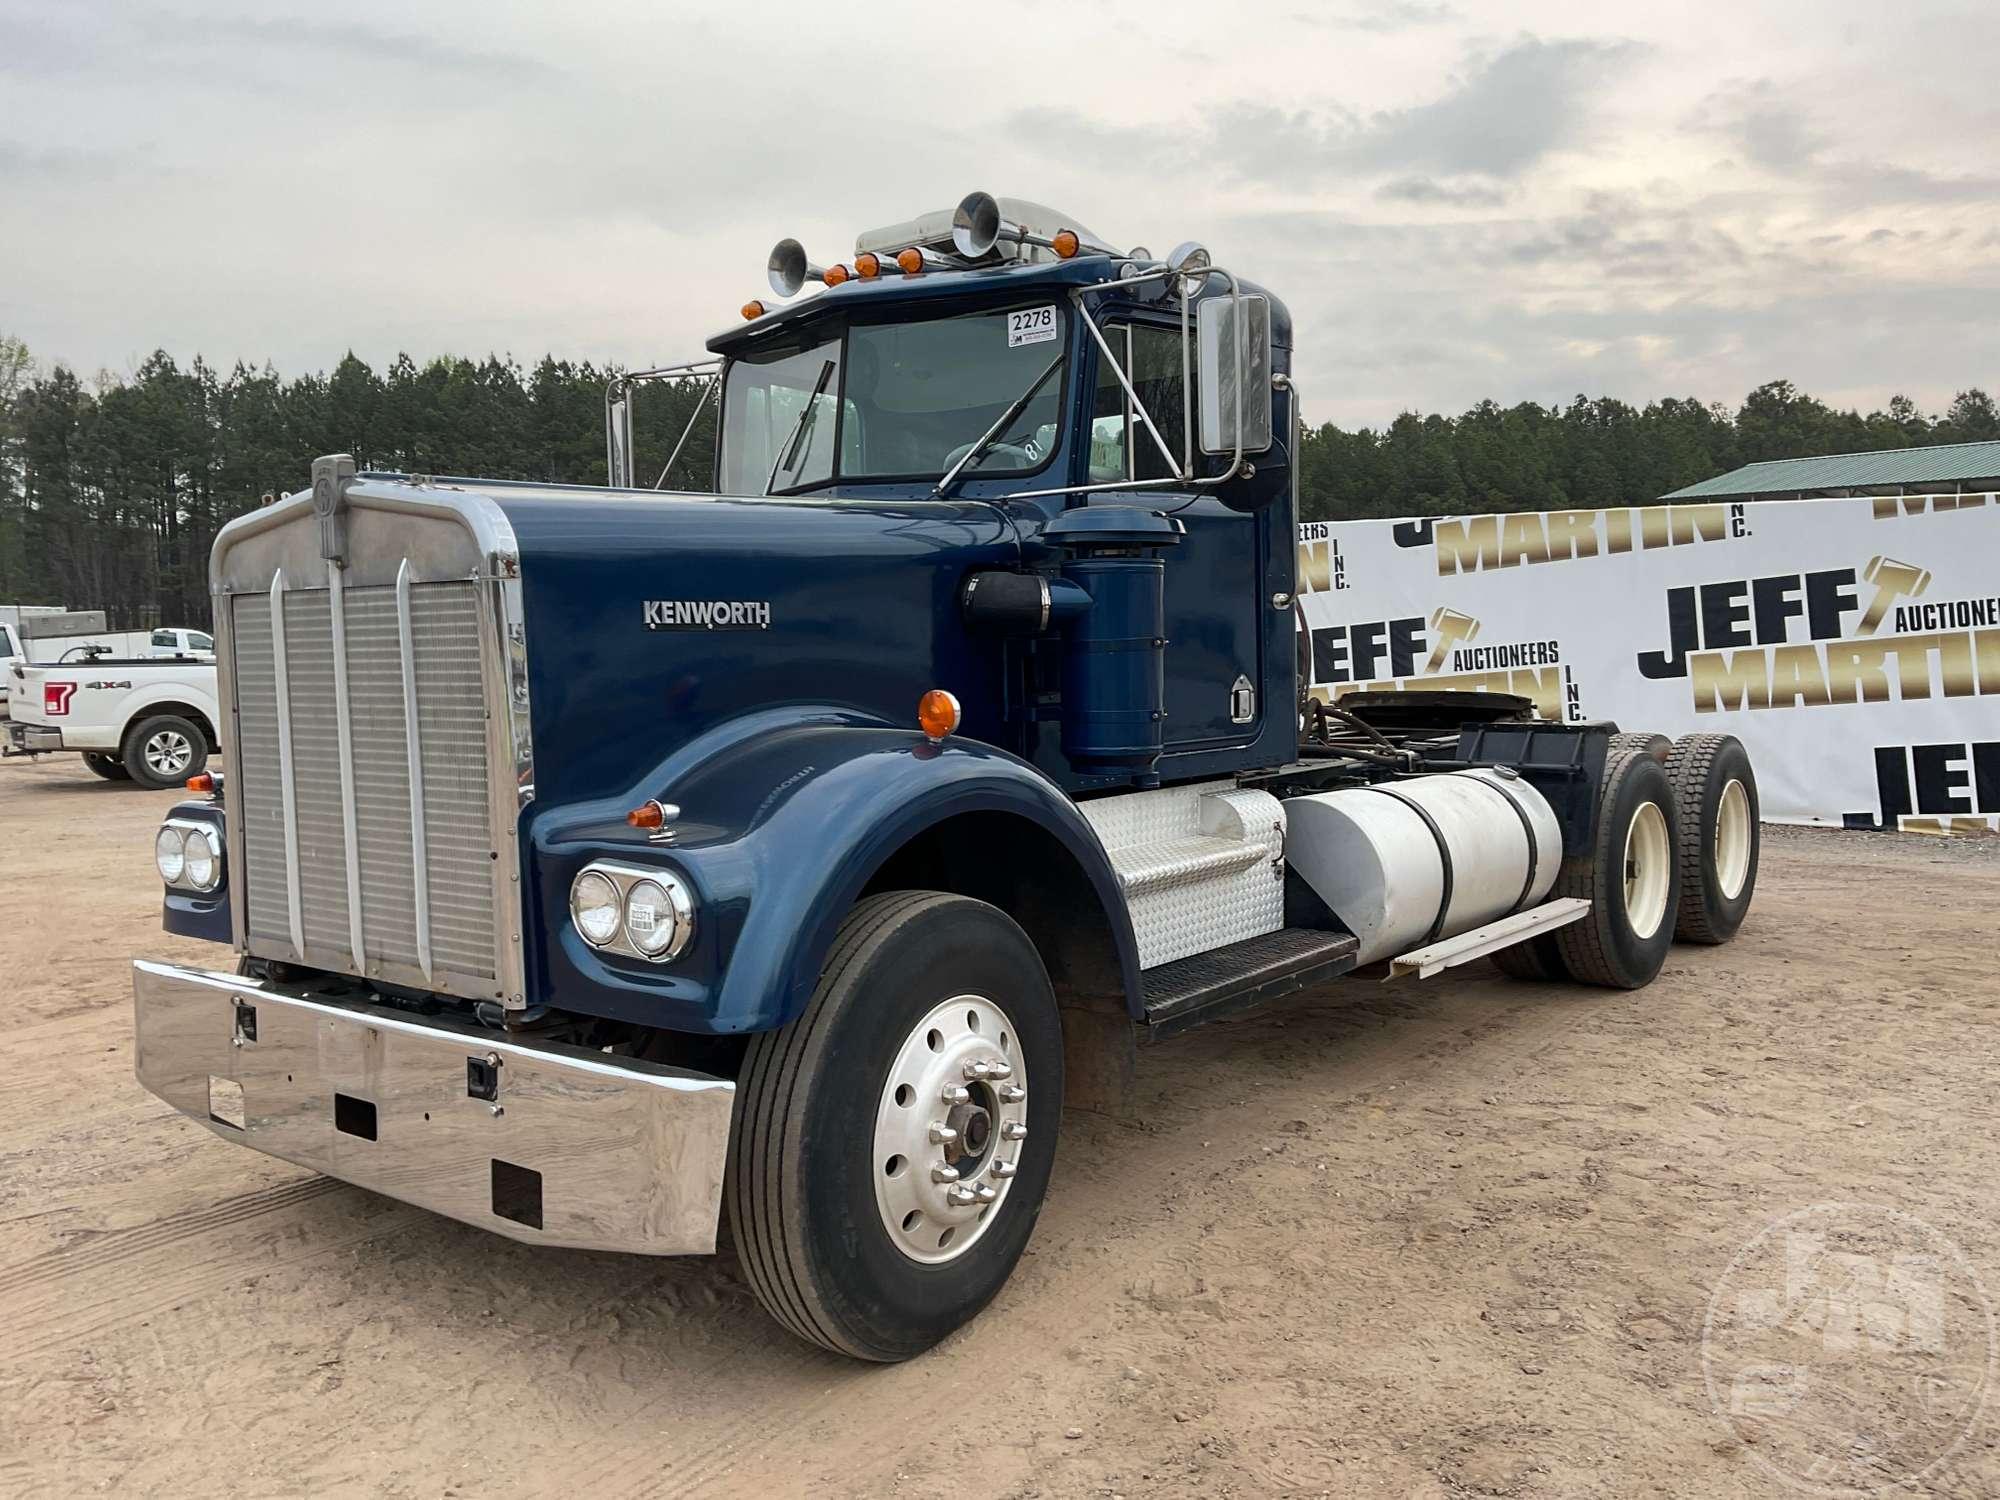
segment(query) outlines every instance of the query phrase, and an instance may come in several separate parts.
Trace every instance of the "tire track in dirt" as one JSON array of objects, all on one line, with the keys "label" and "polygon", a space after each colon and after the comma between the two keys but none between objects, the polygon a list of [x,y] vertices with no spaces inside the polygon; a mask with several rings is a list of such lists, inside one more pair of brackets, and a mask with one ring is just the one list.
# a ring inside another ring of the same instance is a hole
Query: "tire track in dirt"
[{"label": "tire track in dirt", "polygon": [[[128,1229],[107,1231],[80,1244],[36,1256],[0,1272],[0,1294],[9,1304],[9,1315],[0,1334],[0,1359],[22,1359],[171,1307],[259,1272],[259,1258],[246,1254],[246,1243],[282,1255],[287,1266],[296,1267],[402,1228],[421,1212],[363,1192],[329,1177],[307,1177],[192,1209]],[[338,1192],[352,1193],[358,1204],[381,1206],[310,1222],[293,1216],[319,1199]],[[287,1234],[307,1235],[311,1242],[303,1247],[281,1244]]]}]

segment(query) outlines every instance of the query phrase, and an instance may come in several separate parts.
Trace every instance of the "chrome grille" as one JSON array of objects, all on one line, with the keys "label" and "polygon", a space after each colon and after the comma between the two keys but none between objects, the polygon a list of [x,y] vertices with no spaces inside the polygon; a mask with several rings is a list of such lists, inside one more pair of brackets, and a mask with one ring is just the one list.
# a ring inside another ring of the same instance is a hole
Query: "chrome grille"
[{"label": "chrome grille", "polygon": [[[229,799],[243,830],[247,926],[252,953],[294,957],[311,966],[380,975],[416,971],[445,988],[492,984],[498,965],[491,802],[479,584],[455,581],[347,589],[339,596],[344,632],[350,775],[343,778],[332,594],[322,588],[236,594],[230,599],[239,768]],[[343,783],[351,783],[361,921],[351,922],[348,817]],[[411,683],[406,693],[400,596],[407,588]],[[413,816],[412,738],[405,702],[416,702],[415,782],[422,790]],[[288,840],[296,840],[297,892],[293,890]],[[287,738],[292,792],[290,811],[285,798]],[[273,631],[273,599],[282,607],[282,632]]]}]

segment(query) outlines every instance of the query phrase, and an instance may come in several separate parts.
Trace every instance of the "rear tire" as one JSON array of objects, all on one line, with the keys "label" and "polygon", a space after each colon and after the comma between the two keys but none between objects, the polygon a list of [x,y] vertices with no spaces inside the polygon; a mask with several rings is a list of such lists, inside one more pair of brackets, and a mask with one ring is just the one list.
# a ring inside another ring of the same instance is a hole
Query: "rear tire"
[{"label": "rear tire", "polygon": [[1533,982],[1559,982],[1569,977],[1554,946],[1554,935],[1545,932],[1491,954],[1494,964],[1505,975],[1514,979]]},{"label": "rear tire", "polygon": [[124,781],[130,779],[130,772],[118,756],[106,753],[86,752],[81,756],[88,769],[98,776],[108,781]]},{"label": "rear tire", "polygon": [[1686,736],[1675,744],[1666,766],[1674,786],[1678,810],[1677,838],[1681,881],[1676,934],[1681,941],[1713,945],[1730,941],[1741,926],[1753,898],[1760,848],[1760,807],[1755,777],[1747,751],[1734,736],[1707,733]]},{"label": "rear tire", "polygon": [[1663,763],[1667,761],[1674,744],[1664,733],[1622,732],[1611,735],[1610,745],[1612,750],[1632,749],[1640,751]]},{"label": "rear tire", "polygon": [[1673,941],[1680,891],[1680,862],[1675,844],[1676,815],[1672,786],[1664,766],[1644,749],[1611,749],[1605,762],[1592,849],[1587,857],[1566,858],[1552,896],[1588,898],[1593,904],[1588,914],[1551,934],[1567,974],[1581,982],[1625,989],[1641,988],[1658,975]]},{"label": "rear tire", "polygon": [[[889,1363],[921,1353],[977,1314],[1005,1283],[1031,1236],[1053,1165],[1063,1086],[1062,1032],[1054,996],[1037,950],[1011,917],[986,903],[939,892],[894,892],[862,900],[840,926],[813,997],[798,1020],[752,1039],[741,1077],[725,1191],[734,1238],[747,1280],[767,1311],[801,1338],[855,1358]],[[989,1084],[975,1080],[973,1065],[990,1058],[1011,1064]],[[948,1202],[961,1189],[996,1195],[986,1206]],[[947,1168],[964,1175],[938,1183],[934,1174]],[[955,1139],[935,1144],[951,1118]]]},{"label": "rear tire", "polygon": [[133,783],[151,791],[182,787],[187,779],[204,770],[209,752],[206,738],[200,727],[177,715],[157,715],[143,719],[127,733],[121,759]]}]

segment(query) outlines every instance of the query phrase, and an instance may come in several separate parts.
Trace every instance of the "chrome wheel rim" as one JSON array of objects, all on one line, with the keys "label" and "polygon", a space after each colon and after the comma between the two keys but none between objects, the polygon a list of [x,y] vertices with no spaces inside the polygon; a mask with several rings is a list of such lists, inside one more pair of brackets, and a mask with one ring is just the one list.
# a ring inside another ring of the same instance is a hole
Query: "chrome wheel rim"
[{"label": "chrome wheel rim", "polygon": [[1750,860],[1752,824],[1747,790],[1741,781],[1732,779],[1724,788],[1718,803],[1713,848],[1713,861],[1718,891],[1725,900],[1734,900],[1747,882]]},{"label": "chrome wheel rim", "polygon": [[192,745],[186,736],[175,730],[163,730],[150,737],[144,745],[144,758],[150,770],[158,776],[171,777],[184,772],[192,760]]},{"label": "chrome wheel rim", "polygon": [[1624,846],[1624,895],[1627,920],[1640,940],[1649,939],[1659,928],[1665,916],[1670,879],[1672,848],[1665,817],[1657,802],[1641,802],[1628,825]]},{"label": "chrome wheel rim", "polygon": [[916,1024],[894,1056],[878,1102],[871,1167],[883,1228],[900,1253],[923,1264],[942,1264],[967,1253],[997,1218],[1011,1188],[1027,1127],[1027,1075],[1018,1035],[1004,1009],[986,997],[966,993],[940,1003]]}]

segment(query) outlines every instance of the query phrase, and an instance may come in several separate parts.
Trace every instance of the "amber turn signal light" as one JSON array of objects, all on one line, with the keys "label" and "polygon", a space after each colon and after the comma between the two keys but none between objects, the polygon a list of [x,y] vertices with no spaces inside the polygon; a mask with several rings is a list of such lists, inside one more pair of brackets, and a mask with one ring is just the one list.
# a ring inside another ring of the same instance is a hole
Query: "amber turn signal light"
[{"label": "amber turn signal light", "polygon": [[764,315],[768,310],[763,302],[758,300],[753,300],[744,304],[741,310],[742,315],[745,320],[754,320]]},{"label": "amber turn signal light", "polygon": [[940,689],[933,689],[923,693],[918,706],[918,725],[933,743],[939,742],[958,728],[961,717],[960,704],[952,693]]},{"label": "amber turn signal light", "polygon": [[213,794],[215,790],[215,777],[208,773],[201,773],[188,778],[185,784],[187,791],[204,794]]},{"label": "amber turn signal light", "polygon": [[655,830],[664,826],[667,820],[664,806],[658,800],[651,800],[627,812],[627,822],[632,827],[647,830]]},{"label": "amber turn signal light", "polygon": [[1080,252],[1080,238],[1074,231],[1065,228],[1059,230],[1052,238],[1052,248],[1057,256],[1064,259],[1073,258]]}]

